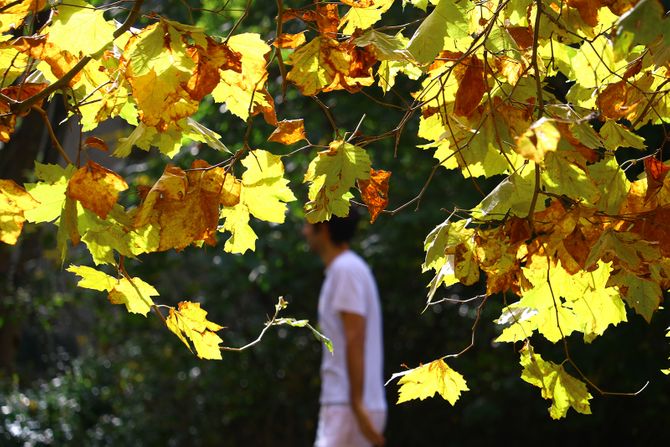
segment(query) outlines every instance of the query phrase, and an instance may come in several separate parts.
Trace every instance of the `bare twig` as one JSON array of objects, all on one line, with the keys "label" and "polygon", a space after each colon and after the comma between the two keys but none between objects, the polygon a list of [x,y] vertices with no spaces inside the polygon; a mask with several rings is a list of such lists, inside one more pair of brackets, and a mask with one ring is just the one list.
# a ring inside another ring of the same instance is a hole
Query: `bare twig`
[{"label": "bare twig", "polygon": [[71,160],[58,140],[49,119],[48,115],[45,110],[40,107],[34,104],[31,108],[39,114],[44,122],[53,145],[58,151],[63,158],[68,164],[72,164],[72,160]]}]

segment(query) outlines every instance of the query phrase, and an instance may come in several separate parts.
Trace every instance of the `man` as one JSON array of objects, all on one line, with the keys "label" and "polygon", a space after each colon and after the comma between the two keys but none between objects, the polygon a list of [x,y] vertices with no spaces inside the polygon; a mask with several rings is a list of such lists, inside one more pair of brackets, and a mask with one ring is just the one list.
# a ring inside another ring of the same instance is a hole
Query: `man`
[{"label": "man", "polygon": [[365,262],[349,248],[355,232],[358,216],[353,208],[347,218],[333,217],[330,221],[314,224],[304,224],[303,233],[311,249],[319,255],[326,268],[326,276],[320,292],[318,309],[320,330],[333,342],[333,355],[324,348],[321,367],[321,405],[315,447],[354,447],[384,444],[383,431],[386,419],[386,402],[383,381],[383,350],[381,312],[377,288],[373,275]]}]

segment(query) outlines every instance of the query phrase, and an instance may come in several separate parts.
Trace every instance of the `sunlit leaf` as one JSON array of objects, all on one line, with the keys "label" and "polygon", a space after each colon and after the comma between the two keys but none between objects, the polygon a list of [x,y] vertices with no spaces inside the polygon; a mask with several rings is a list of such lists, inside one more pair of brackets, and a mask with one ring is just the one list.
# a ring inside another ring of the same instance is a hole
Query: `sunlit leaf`
[{"label": "sunlit leaf", "polygon": [[423,400],[433,396],[437,393],[453,406],[459,398],[462,392],[469,390],[463,376],[449,367],[444,361],[440,359],[402,373],[394,374],[392,378],[400,377],[398,383],[400,386],[397,404],[409,401],[415,399]]}]

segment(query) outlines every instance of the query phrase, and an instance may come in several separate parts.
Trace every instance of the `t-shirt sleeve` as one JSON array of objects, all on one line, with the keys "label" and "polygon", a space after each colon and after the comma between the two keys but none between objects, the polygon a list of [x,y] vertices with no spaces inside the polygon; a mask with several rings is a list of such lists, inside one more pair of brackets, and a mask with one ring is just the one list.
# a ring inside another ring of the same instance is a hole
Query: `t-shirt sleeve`
[{"label": "t-shirt sleeve", "polygon": [[354,273],[345,269],[339,269],[333,272],[332,285],[332,305],[334,310],[338,312],[348,312],[357,314],[362,316],[366,316],[366,305],[364,293],[364,289],[361,282]]}]

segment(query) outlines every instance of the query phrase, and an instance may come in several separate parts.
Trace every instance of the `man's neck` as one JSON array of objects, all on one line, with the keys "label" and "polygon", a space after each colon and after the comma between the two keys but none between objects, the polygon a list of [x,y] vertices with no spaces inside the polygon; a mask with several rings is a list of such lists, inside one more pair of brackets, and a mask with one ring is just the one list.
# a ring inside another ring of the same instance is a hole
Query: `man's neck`
[{"label": "man's neck", "polygon": [[350,247],[348,243],[341,244],[329,244],[324,250],[321,254],[321,258],[326,268],[330,266],[333,261],[341,254],[349,249]]}]

